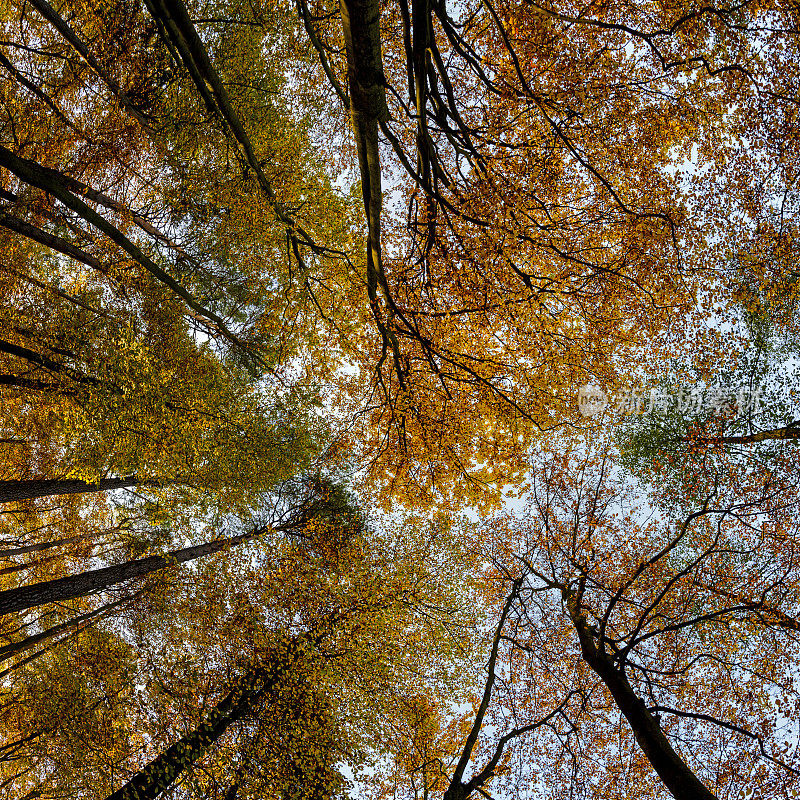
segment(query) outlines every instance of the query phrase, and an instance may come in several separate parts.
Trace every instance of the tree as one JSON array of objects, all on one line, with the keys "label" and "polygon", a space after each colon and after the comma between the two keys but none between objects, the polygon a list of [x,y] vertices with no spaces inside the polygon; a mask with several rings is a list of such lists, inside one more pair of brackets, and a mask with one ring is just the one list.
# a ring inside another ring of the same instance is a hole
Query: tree
[{"label": "tree", "polygon": [[268,663],[239,678],[235,685],[211,711],[206,719],[193,731],[175,743],[130,779],[125,785],[108,796],[108,800],[119,800],[155,798],[168,788],[184,769],[186,764],[200,757],[226,731],[228,727],[254,708],[262,698],[273,690],[283,674],[294,670],[303,650],[304,641],[291,641],[280,647]]},{"label": "tree", "polygon": [[174,551],[162,556],[153,556],[49,581],[0,591],[0,613],[5,614],[28,610],[42,604],[75,598],[163,569],[171,565],[177,565],[242,543],[262,534],[262,530],[256,530],[248,533],[232,536]]},{"label": "tree", "polygon": [[[91,747],[97,735],[80,720],[71,728],[61,712],[54,714],[52,729],[25,711],[28,698],[19,689],[33,670],[47,675],[54,662],[70,662],[95,640],[81,635],[65,639],[8,674],[10,707],[5,741],[19,766],[31,766],[31,773],[18,777],[12,767],[2,773],[21,794],[25,790],[56,793],[79,786],[90,796],[105,797],[152,771],[147,764],[171,765],[164,775],[192,797],[224,796],[234,784],[240,797],[325,797],[344,781],[336,765],[343,759],[357,765],[361,752],[380,741],[386,732],[375,719],[376,707],[391,709],[393,693],[401,695],[429,671],[432,687],[456,662],[451,626],[462,603],[448,527],[405,520],[395,531],[373,532],[342,489],[316,478],[289,488],[272,514],[285,529],[280,536],[252,538],[250,548],[231,548],[194,563],[195,567],[149,573],[154,580],[104,614],[110,596],[59,617],[75,629],[80,616],[101,612],[92,624],[105,634],[121,635],[135,656],[135,674],[119,697],[108,700],[115,713],[126,716],[131,732],[124,750],[105,751],[107,760],[91,779],[81,750],[71,762],[53,764],[53,750],[72,729]],[[277,665],[285,644],[295,655],[268,692],[241,695],[223,705],[225,723],[216,728],[208,714],[245,679],[264,675]],[[214,728],[216,741],[176,760],[174,744]],[[403,667],[407,635],[419,640],[429,652],[420,654],[413,671]],[[41,620],[42,635],[50,632]]]},{"label": "tree", "polygon": [[729,331],[719,332],[713,347],[678,357],[664,353],[648,376],[652,386],[638,393],[638,411],[630,401],[627,416],[618,404],[590,424],[615,426],[621,464],[646,483],[668,483],[675,501],[689,497],[689,504],[701,501],[711,488],[725,486],[730,493],[759,482],[776,486],[783,481],[791,493],[796,459],[796,370],[792,356],[792,344],[773,323],[764,318],[757,320],[740,307]]},{"label": "tree", "polygon": [[537,464],[525,514],[500,517],[478,531],[475,547],[487,567],[482,571],[487,599],[496,609],[484,690],[445,798],[516,789],[556,797],[568,790],[585,797],[625,796],[634,789],[640,796],[662,796],[655,774],[674,798],[718,797],[742,791],[769,795],[792,791],[800,772],[789,743],[795,732],[790,710],[799,701],[792,677],[798,622],[793,613],[798,584],[795,550],[797,493],[791,499],[759,489],[733,503],[712,495],[684,519],[671,519],[646,507],[641,494],[621,481],[606,452],[564,451],[544,456]]},{"label": "tree", "polygon": [[[793,167],[781,144],[792,140],[791,106],[797,76],[775,66],[793,58],[791,13],[779,5],[722,9],[639,7],[635,9],[481,5],[460,14],[438,4],[336,7],[298,3],[302,34],[283,10],[267,25],[266,7],[228,3],[193,9],[180,2],[152,2],[145,14],[111,6],[103,13],[76,9],[70,19],[42,2],[29,27],[53,47],[46,52],[32,40],[9,60],[15,91],[30,108],[60,108],[61,96],[83,79],[112,101],[107,116],[117,127],[120,146],[149,148],[159,168],[143,181],[124,152],[114,162],[129,195],[144,192],[163,208],[168,225],[72,167],[71,153],[55,135],[69,128],[67,146],[80,140],[65,114],[53,121],[46,153],[32,134],[7,149],[6,165],[29,189],[59,197],[76,219],[69,219],[49,200],[50,223],[13,214],[10,231],[71,258],[91,240],[117,254],[145,284],[165,287],[203,333],[236,358],[259,366],[274,349],[286,352],[288,330],[311,349],[327,380],[340,354],[359,362],[358,375],[343,379],[344,401],[364,425],[351,441],[392,488],[410,484],[431,502],[443,491],[497,498],[492,486],[519,480],[526,467],[524,442],[570,417],[574,387],[589,378],[615,384],[631,374],[621,365],[658,332],[679,330],[699,291],[713,285],[732,303],[742,297],[729,278],[734,248],[746,262],[742,240],[773,241],[763,223],[779,195],[790,210]],[[362,276],[354,268],[354,227],[334,229],[326,220],[352,219],[308,143],[315,136],[326,153],[343,147],[347,117],[353,120],[369,244]],[[286,85],[275,62],[296,76],[314,74],[313,59],[334,100],[301,107],[323,115],[319,126],[258,101],[260,90],[285,99]],[[695,155],[726,167],[726,213],[750,229],[736,245],[707,233],[718,223],[715,185],[702,173],[695,179],[671,169],[674,160]],[[48,91],[23,75],[50,67],[55,52],[76,68]],[[117,65],[95,52],[102,33],[126,29]],[[757,55],[752,34],[770,14],[787,22],[771,29]],[[382,203],[381,166],[399,179],[388,212]],[[281,175],[280,142],[294,141],[292,181]],[[759,140],[760,160],[744,158],[733,143],[739,139]],[[90,147],[96,174],[114,158]],[[50,232],[53,214],[72,234]],[[408,207],[408,225],[393,210]],[[194,249],[181,230],[194,230]],[[277,255],[287,243],[287,267]],[[789,248],[789,230],[776,235]],[[313,186],[295,173],[314,174]],[[567,36],[569,57],[558,43]]]},{"label": "tree", "polygon": [[[438,490],[454,488],[448,470],[473,479],[459,484],[479,491],[519,477],[526,441],[569,416],[575,388],[588,378],[612,385],[631,375],[621,365],[663,329],[677,336],[698,292],[719,289],[730,302],[730,286],[720,281],[721,266],[744,237],[758,248],[761,220],[783,196],[785,208],[794,208],[795,147],[784,163],[781,144],[794,138],[790,107],[798,75],[777,65],[797,48],[791,13],[761,41],[770,56],[756,54],[752,32],[788,12],[781,7],[740,6],[710,11],[699,7],[476,4],[453,10],[443,3],[400,3],[378,7],[342,7],[341,22],[345,40],[364,35],[364,43],[337,55],[338,11],[328,3],[300,4],[301,14],[326,76],[353,117],[369,235],[366,275],[373,275],[373,311],[382,337],[363,361],[365,371],[381,367],[376,381],[385,398],[365,427],[372,455],[386,465],[390,486],[434,480]],[[404,176],[395,203],[407,205],[407,221],[381,206],[376,169],[380,157],[388,174]],[[695,180],[673,169],[684,154],[710,164]],[[734,143],[757,136],[759,165]],[[719,209],[742,223],[735,236],[727,237]],[[383,210],[385,235],[382,262],[375,244]],[[350,29],[354,18],[371,20],[363,34]],[[792,239],[788,217],[780,235],[786,249]],[[372,107],[358,95],[376,86]],[[722,190],[714,177],[722,171],[727,182]],[[387,426],[395,431],[394,441],[383,436]],[[377,125],[385,147],[377,147]]]},{"label": "tree", "polygon": [[[222,504],[244,504],[302,465],[315,446],[313,429],[303,420],[313,399],[298,389],[293,400],[261,398],[242,371],[228,368],[206,347],[197,347],[170,307],[153,308],[146,323],[153,335],[135,334],[130,319],[121,333],[118,318],[103,319],[90,313],[64,316],[61,308],[50,319],[36,320],[43,297],[22,295],[14,316],[23,317],[25,327],[15,337],[25,345],[6,342],[6,374],[40,387],[32,396],[29,386],[7,386],[4,407],[5,432],[24,441],[11,451],[20,463],[14,475],[11,457],[6,464],[9,479],[8,488],[18,492],[17,500],[60,492],[61,488],[105,481],[108,488],[126,485],[123,476],[132,476],[127,485],[201,487],[215,492]],[[273,470],[252,469],[255,459],[275,465]],[[31,470],[34,453],[42,462],[39,472]],[[241,490],[250,483],[249,498],[241,498]]]},{"label": "tree", "polygon": [[[9,36],[3,68],[10,75],[7,134],[3,155],[4,289],[13,300],[0,321],[4,424],[8,437],[27,440],[16,452],[20,471],[9,470],[8,480],[80,480],[90,483],[134,474],[138,484],[214,492],[223,507],[239,509],[303,466],[320,441],[312,442],[308,412],[317,401],[317,386],[327,367],[319,357],[311,369],[302,366],[308,343],[321,343],[319,325],[302,323],[309,303],[315,314],[329,304],[322,286],[312,301],[306,288],[316,284],[307,264],[298,274],[283,253],[286,227],[306,222],[309,207],[325,244],[312,251],[326,253],[348,237],[346,202],[331,187],[320,160],[309,150],[307,120],[290,118],[276,105],[265,107],[255,89],[285,94],[286,76],[280,72],[286,18],[267,19],[253,6],[258,22],[233,36],[211,24],[220,52],[249,51],[248,59],[226,59],[222,76],[237,87],[226,94],[258,131],[256,144],[275,154],[281,175],[271,177],[272,205],[285,211],[263,218],[265,199],[243,174],[231,170],[230,154],[216,148],[219,130],[192,93],[191,81],[168,77],[169,50],[154,37],[155,23],[131,6],[65,10],[38,2],[32,15],[8,8],[3,21]],[[16,124],[50,114],[48,131]],[[141,147],[153,161],[153,170],[140,170]],[[327,269],[325,286],[332,290],[342,282]],[[102,48],[107,35],[115,36],[114,57]],[[91,115],[109,99],[91,125],[75,118]],[[43,469],[29,474],[35,454]],[[297,202],[301,221],[288,218]],[[20,13],[25,31],[13,34]]]}]

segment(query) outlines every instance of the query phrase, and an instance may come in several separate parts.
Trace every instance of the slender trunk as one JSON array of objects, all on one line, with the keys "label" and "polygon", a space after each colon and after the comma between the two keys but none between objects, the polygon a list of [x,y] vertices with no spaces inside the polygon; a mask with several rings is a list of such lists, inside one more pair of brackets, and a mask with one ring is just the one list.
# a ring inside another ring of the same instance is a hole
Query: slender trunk
[{"label": "slender trunk", "polygon": [[48,542],[39,543],[17,547],[0,551],[0,558],[6,558],[49,549],[84,539],[86,538],[85,533],[73,536],[64,538]]},{"label": "slender trunk", "polygon": [[628,721],[640,748],[666,787],[676,800],[717,800],[716,796],[703,784],[673,748],[654,717],[647,709],[641,698],[637,696],[624,673],[614,665],[606,653],[597,647],[593,633],[580,606],[580,592],[564,590],[563,595],[579,639],[583,659],[601,679],[610,692],[615,702]]},{"label": "slender trunk", "polygon": [[0,54],[0,64],[16,81],[22,85],[50,108],[53,113],[65,124],[78,134],[81,138],[89,138],[85,131],[81,130],[41,88],[32,81],[28,80],[4,55]]},{"label": "slender trunk", "polygon": [[101,382],[94,378],[86,375],[62,363],[22,346],[0,339],[0,352],[9,354],[57,374],[65,374],[77,382],[97,386],[101,385]]},{"label": "slender trunk", "polygon": [[800,427],[795,423],[785,427],[767,430],[752,434],[744,435],[713,437],[707,440],[710,443],[733,444],[748,444],[770,440],[800,440]]},{"label": "slender trunk", "polygon": [[67,577],[42,582],[0,592],[0,615],[22,611],[47,603],[67,600],[87,595],[97,591],[165,568],[171,565],[182,563],[235,546],[258,536],[262,531],[256,530],[249,533],[210,542],[173,551],[166,555],[152,556]]},{"label": "slender trunk", "polygon": [[65,637],[55,642],[52,642],[28,656],[18,661],[0,672],[0,681],[9,675],[15,672],[36,659],[53,649],[69,637]]},{"label": "slender trunk", "polygon": [[[9,268],[8,265],[0,265],[0,270],[21,280],[28,284],[35,286],[70,303],[86,310],[98,317],[102,317],[106,319],[110,318],[108,313],[100,309],[94,307],[86,303],[82,300],[66,292],[51,284],[39,280],[22,272]],[[0,225],[2,225],[2,219],[0,216]]]},{"label": "slender trunk", "polygon": [[105,218],[88,206],[84,201],[69,190],[69,179],[57,171],[21,157],[0,145],[0,164],[29,185],[41,189],[57,199],[88,223],[108,237],[142,267],[167,286],[214,329],[234,344],[244,347],[238,338],[227,327],[223,319],[210,310],[201,305],[187,289],[153,261],[133,242]]},{"label": "slender trunk", "polygon": [[262,191],[296,248],[301,244],[320,254],[325,250],[315,244],[312,238],[279,202],[242,122],[231,103],[224,84],[216,70],[190,16],[188,9],[182,0],[144,0],[149,12],[159,26],[161,36],[172,52],[183,63],[209,111],[222,120],[237,143],[245,160],[254,171]]},{"label": "slender trunk", "polygon": [[84,623],[94,620],[130,600],[132,596],[127,596],[119,600],[104,605],[99,608],[73,618],[36,634],[33,634],[18,642],[14,642],[0,647],[0,664],[44,641],[54,638],[60,634]]},{"label": "slender trunk", "polygon": [[376,0],[338,0],[344,35],[350,96],[351,123],[357,148],[362,186],[362,194],[367,224],[366,263],[368,299],[373,316],[387,351],[391,351],[400,386],[405,387],[405,379],[398,340],[379,299],[379,290],[391,312],[397,314],[398,310],[392,299],[382,261],[381,238],[382,187],[378,131],[379,125],[387,121],[389,115],[386,100],[386,78],[383,70],[380,33],[380,3]]},{"label": "slender trunk", "polygon": [[282,674],[293,666],[301,651],[296,645],[269,667],[253,670],[243,676],[221,701],[213,708],[201,724],[172,745],[131,778],[129,782],[108,796],[105,800],[154,800],[171,785],[188,766],[201,757],[205,752],[229,727],[251,709],[258,700],[271,690]]},{"label": "slender trunk", "polygon": [[7,213],[0,213],[0,225],[31,240],[48,247],[53,250],[59,252],[104,274],[108,273],[107,268],[98,260],[82,249],[63,238],[47,232]]},{"label": "slender trunk", "polygon": [[48,392],[60,394],[67,396],[75,394],[74,390],[66,388],[57,383],[34,380],[27,379],[19,376],[7,375],[0,375],[0,386],[9,386],[30,391],[35,391]]},{"label": "slender trunk", "polygon": [[94,57],[87,46],[69,26],[66,22],[46,0],[29,0],[31,4],[46,20],[52,24],[99,78],[104,81],[112,93],[123,107],[148,133],[152,130],[150,122],[136,107],[123,90]]},{"label": "slender trunk", "polygon": [[90,482],[74,479],[48,479],[14,480],[0,481],[0,503],[5,503],[50,496],[71,494],[92,493],[123,488],[129,488],[137,485],[136,477],[131,475],[120,477],[102,479],[96,482]]},{"label": "slender trunk", "polygon": [[0,568],[0,575],[7,575],[41,566],[52,562],[60,557],[59,554],[51,554],[51,555],[20,564],[14,564]]}]

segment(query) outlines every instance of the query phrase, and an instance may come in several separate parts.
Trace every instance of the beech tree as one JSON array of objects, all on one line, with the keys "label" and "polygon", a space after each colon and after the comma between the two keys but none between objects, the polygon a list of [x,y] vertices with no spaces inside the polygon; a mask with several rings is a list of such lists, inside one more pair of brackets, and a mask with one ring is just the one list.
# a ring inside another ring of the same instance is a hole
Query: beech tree
[{"label": "beech tree", "polygon": [[[443,3],[333,5],[300,2],[300,12],[328,79],[353,118],[369,233],[367,270],[374,284],[372,306],[382,338],[371,363],[380,363],[385,402],[372,417],[366,434],[393,426],[396,438],[369,440],[391,466],[388,477],[422,482],[433,473],[439,487],[447,484],[447,466],[490,485],[518,475],[512,467],[525,459],[524,441],[565,419],[573,407],[575,386],[589,378],[612,386],[630,375],[621,365],[659,331],[678,337],[699,291],[719,292],[723,304],[739,301],[745,273],[737,266],[764,262],[733,254],[772,248],[781,252],[766,271],[778,269],[788,251],[794,252],[796,143],[792,107],[797,73],[779,65],[797,47],[796,22],[787,8],[750,5],[710,9],[694,6],[478,3],[456,8]],[[380,205],[379,162],[405,177],[390,204]],[[736,142],[759,140],[759,164]],[[419,470],[408,462],[407,452],[430,454]],[[375,250],[382,211],[388,246]],[[696,175],[681,173],[681,159],[696,159]],[[337,51],[340,18],[346,49]]]},{"label": "beech tree", "polygon": [[797,536],[796,491],[792,498],[757,487],[737,502],[711,494],[685,518],[669,518],[649,507],[641,492],[621,481],[607,451],[564,450],[538,460],[525,511],[496,519],[477,533],[475,546],[484,562],[484,592],[496,611],[483,692],[455,769],[449,773],[444,796],[457,798],[515,790],[557,797],[568,791],[582,797],[663,796],[664,788],[675,798],[723,797],[740,791],[774,795],[792,791],[799,773],[794,751],[796,692],[796,619],[797,566],[793,547],[785,546]]},{"label": "beech tree", "polygon": [[[297,21],[276,8],[269,26],[265,8],[232,4],[193,10],[182,3],[152,3],[143,9],[73,10],[71,18],[43,3],[25,28],[47,38],[52,50],[25,44],[13,53],[26,69],[43,70],[56,52],[77,69],[60,90],[83,78],[111,101],[106,113],[121,142],[148,148],[162,172],[145,188],[124,156],[116,162],[130,193],[151,191],[173,217],[168,225],[73,168],[65,144],[81,140],[56,98],[8,57],[15,92],[54,120],[50,138],[69,128],[71,137],[45,151],[33,140],[7,148],[4,165],[29,192],[45,193],[52,217],[65,204],[75,236],[92,238],[118,255],[144,281],[165,288],[206,335],[253,364],[286,345],[286,328],[269,328],[281,317],[314,348],[318,363],[341,349],[361,363],[357,380],[345,383],[352,408],[367,407],[360,447],[392,485],[485,492],[492,483],[517,480],[525,469],[524,441],[568,417],[575,383],[588,377],[615,382],[622,362],[655,331],[678,325],[704,280],[738,303],[743,276],[774,239],[779,252],[769,263],[776,269],[791,248],[794,71],[788,68],[796,46],[790,11],[779,6],[726,9],[597,8],[481,6],[456,12],[434,4],[419,7],[362,5],[331,8],[299,3]],[[326,220],[352,219],[321,168],[315,186],[278,179],[276,149],[292,125],[256,100],[266,86],[283,96],[275,59],[295,75],[329,83],[332,96],[312,106],[327,121],[295,128],[300,170],[311,165],[308,137],[318,137],[325,153],[347,146],[351,118],[368,234],[363,271],[351,228],[334,230]],[[82,245],[16,214],[8,231],[62,254]],[[731,189],[723,204],[702,168],[694,178],[669,169],[684,155],[720,165]],[[381,166],[402,177],[392,195],[408,207],[408,224],[384,209]],[[706,233],[719,228],[721,207],[743,222],[736,246]],[[117,64],[95,51],[101,32],[125,28]],[[352,301],[374,319],[372,330],[341,313]],[[744,158],[734,144],[745,137],[760,142],[760,159]],[[177,229],[190,228],[204,249],[195,253]],[[86,146],[98,166],[106,160],[88,131]],[[783,197],[780,229],[771,222],[777,197]],[[260,251],[278,272],[259,274]],[[199,198],[208,190],[221,201],[212,209]],[[755,53],[752,36],[772,24]],[[382,402],[363,401],[370,383]],[[278,260],[277,242],[288,244],[288,258]],[[186,134],[204,130],[201,148]],[[235,277],[227,266],[235,263],[248,274]],[[562,56],[565,36],[575,59]],[[535,174],[536,188],[525,187],[526,175]]]},{"label": "beech tree", "polygon": [[[300,322],[307,300],[294,296],[295,272],[283,253],[285,219],[260,219],[265,197],[241,175],[229,172],[229,157],[215,149],[219,130],[178,79],[168,77],[169,50],[154,35],[154,22],[132,7],[67,10],[40,3],[31,9],[8,7],[3,22],[9,34],[2,68],[9,74],[6,129],[15,133],[3,148],[3,286],[9,301],[0,323],[4,435],[21,443],[7,449],[7,480],[74,480],[92,484],[134,474],[138,487],[170,486],[215,493],[223,506],[240,508],[301,468],[318,445],[308,411],[318,402],[315,384],[326,368],[318,357],[311,375],[302,345],[318,340],[319,326]],[[324,169],[308,147],[306,121],[290,119],[278,106],[264,107],[252,86],[282,94],[286,78],[277,71],[284,17],[218,41],[238,54],[224,65],[237,88],[230,95],[246,103],[261,144],[278,150],[281,167],[276,208],[295,192],[306,209],[313,204],[326,245],[347,237],[347,202],[329,188]],[[19,128],[18,115],[30,121],[46,116],[49,129]],[[117,36],[114,57],[102,44],[106,35]],[[41,497],[54,487],[41,483],[26,490]],[[140,157],[150,158],[155,169],[140,170]],[[85,101],[72,101],[83,85]],[[252,376],[263,379],[257,391]]]},{"label": "beech tree", "polygon": [[[18,789],[56,793],[79,786],[91,796],[104,797],[142,789],[152,775],[148,791],[159,792],[175,784],[178,794],[201,797],[224,796],[234,783],[241,797],[327,797],[345,783],[337,762],[359,763],[356,752],[379,740],[374,714],[421,680],[420,669],[441,681],[456,661],[450,642],[464,598],[455,578],[453,549],[447,529],[404,522],[405,542],[370,533],[351,506],[347,512],[339,501],[332,517],[315,513],[299,534],[270,542],[254,540],[249,553],[211,556],[191,572],[176,573],[166,584],[151,586],[98,623],[98,635],[116,637],[121,629],[136,677],[116,696],[103,698],[105,713],[122,716],[126,724],[116,729],[116,750],[103,743],[84,717],[66,718],[68,698],[49,721],[36,714],[13,714],[30,706],[25,682],[83,658],[88,664],[96,651],[92,636],[78,638],[35,660],[27,670],[10,673],[13,703],[5,708],[8,777]],[[62,752],[63,741],[72,734],[96,748],[106,761],[90,775],[79,776],[91,763],[80,750],[72,760]],[[404,666],[408,635],[424,645],[414,665]],[[85,689],[89,706],[96,689],[93,683]],[[96,667],[111,673],[125,664]],[[29,773],[13,777],[26,766]]]},{"label": "beech tree", "polygon": [[[589,377],[612,383],[625,376],[620,366],[654,332],[679,328],[699,289],[711,285],[732,302],[742,301],[742,278],[775,239],[771,270],[791,251],[794,72],[787,68],[796,47],[790,11],[779,6],[724,9],[599,8],[478,6],[456,12],[443,6],[318,6],[298,3],[299,21],[279,10],[234,4],[192,10],[182,2],[150,3],[143,9],[72,10],[71,17],[39,2],[25,30],[43,37],[53,48],[23,43],[7,61],[15,93],[53,119],[46,153],[32,135],[7,147],[3,162],[13,180],[8,201],[30,192],[48,198],[50,223],[18,208],[7,229],[23,240],[68,256],[96,275],[85,238],[110,249],[146,284],[163,288],[201,330],[229,352],[257,366],[275,349],[285,354],[289,332],[314,349],[315,368],[339,352],[360,362],[357,379],[344,381],[350,409],[363,409],[361,436],[352,440],[391,486],[491,494],[489,486],[519,479],[526,467],[524,441],[568,418],[575,384]],[[87,170],[76,172],[69,144],[87,147],[100,176],[107,159],[89,130],[80,136],[57,96],[83,78],[110,101],[106,115],[120,142],[116,165],[129,196],[149,192],[170,222],[132,205],[105,181],[93,187]],[[308,140],[316,136],[326,153],[346,146],[352,124],[368,237],[363,271],[353,232],[329,225],[355,209],[330,187],[324,167],[314,170]],[[317,125],[295,121],[257,100],[267,88],[283,98],[286,84],[275,65],[278,58],[288,72],[331,85],[331,101],[296,98],[327,121]],[[683,155],[720,165],[731,189],[723,204],[703,168],[693,176],[669,170]],[[46,91],[24,71],[44,70],[55,54],[76,68],[55,91]],[[278,148],[287,135],[298,143],[291,163],[315,178],[315,184],[280,179]],[[145,147],[160,166],[144,185],[121,147]],[[381,166],[400,177],[392,209],[408,205],[407,222],[384,209]],[[743,224],[735,246],[706,232],[718,229],[720,207]],[[124,29],[116,65],[94,47],[103,34]],[[759,141],[760,159],[743,158],[734,143],[747,138]],[[752,38],[774,16],[758,52]],[[54,215],[74,233],[48,231]],[[772,223],[777,197],[782,197],[781,228]],[[213,209],[200,198],[211,190],[219,200]],[[204,131],[201,146],[186,131]],[[565,36],[574,60],[562,55]],[[179,228],[194,231],[191,245]]]},{"label": "beech tree", "polygon": [[669,483],[674,499],[689,498],[689,503],[700,501],[713,487],[724,488],[732,497],[759,482],[776,489],[781,483],[792,496],[796,470],[797,408],[796,396],[797,372],[792,354],[793,343],[777,319],[754,319],[739,308],[739,318],[731,320],[731,330],[720,334],[714,347],[693,356],[665,358],[649,374],[652,385],[629,397],[626,410],[618,402],[588,424],[600,426],[615,425],[620,463],[645,482]]}]

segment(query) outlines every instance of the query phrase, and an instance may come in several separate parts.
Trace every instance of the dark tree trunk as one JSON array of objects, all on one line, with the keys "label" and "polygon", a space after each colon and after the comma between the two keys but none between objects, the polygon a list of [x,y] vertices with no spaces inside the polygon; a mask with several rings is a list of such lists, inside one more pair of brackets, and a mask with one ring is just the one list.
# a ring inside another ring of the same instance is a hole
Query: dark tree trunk
[{"label": "dark tree trunk", "polygon": [[0,569],[0,575],[7,575],[41,566],[41,565],[50,563],[59,558],[59,554],[51,554],[49,556],[33,560],[26,563],[9,565]]},{"label": "dark tree trunk", "polygon": [[42,542],[29,545],[21,545],[17,547],[0,551],[0,558],[7,558],[13,556],[21,555],[33,552],[37,552],[81,540],[86,538],[84,534],[73,536],[47,542]]},{"label": "dark tree trunk", "polygon": [[795,423],[782,428],[771,429],[752,434],[732,436],[722,436],[708,440],[711,442],[726,444],[748,444],[770,440],[800,440],[800,426]]},{"label": "dark tree trunk", "polygon": [[88,223],[103,233],[153,276],[166,285],[192,309],[207,320],[209,325],[235,344],[241,345],[240,341],[227,327],[223,319],[199,303],[190,292],[144,253],[140,248],[104,217],[98,213],[70,190],[70,179],[55,170],[45,167],[40,164],[18,156],[7,148],[0,146],[0,164],[29,185],[44,191],[56,198]]},{"label": "dark tree trunk", "polygon": [[241,678],[231,690],[211,711],[200,725],[171,746],[131,778],[129,782],[108,796],[105,800],[154,800],[176,780],[184,769],[202,756],[209,747],[235,722],[251,709],[258,700],[270,691],[282,674],[292,666],[300,652],[293,647],[288,653],[284,653],[270,667],[253,670]]},{"label": "dark tree trunk", "polygon": [[192,79],[206,106],[213,115],[221,119],[237,143],[246,162],[253,169],[262,191],[267,198],[277,218],[285,228],[299,259],[299,246],[309,247],[313,251],[319,253],[325,252],[279,202],[241,120],[233,107],[224,84],[214,66],[193,22],[186,5],[180,0],[144,0],[149,12],[158,25],[160,34],[169,48],[181,61]]},{"label": "dark tree trunk", "polygon": [[5,503],[50,496],[72,494],[99,492],[123,488],[129,488],[138,484],[135,476],[118,477],[102,479],[96,482],[88,482],[75,479],[50,479],[10,480],[0,481],[0,503]]},{"label": "dark tree trunk", "polygon": [[597,647],[593,633],[580,606],[579,593],[565,590],[563,594],[574,626],[578,635],[583,658],[608,688],[615,702],[628,721],[640,748],[675,800],[718,800],[716,796],[705,786],[672,747],[656,720],[633,690],[624,672],[616,667],[606,653]]},{"label": "dark tree trunk", "polygon": [[122,89],[91,53],[88,47],[69,26],[65,21],[46,0],[30,0],[31,5],[52,25],[57,29],[62,36],[79,55],[99,78],[104,81],[117,100],[136,121],[146,130],[150,130],[150,124],[148,120],[131,101]]},{"label": "dark tree trunk", "polygon": [[[367,224],[367,289],[371,310],[387,351],[391,350],[400,387],[405,387],[405,377],[397,335],[388,321],[387,313],[403,316],[393,301],[382,263],[381,236],[382,185],[378,129],[388,121],[389,114],[386,99],[386,78],[383,70],[380,32],[380,3],[376,0],[339,0],[347,58],[351,120],[359,161],[363,201]],[[388,312],[383,309],[379,294],[389,308]]]},{"label": "dark tree trunk", "polygon": [[0,615],[21,611],[47,603],[67,600],[87,595],[99,590],[163,569],[171,565],[182,563],[234,546],[258,536],[261,530],[173,551],[165,556],[152,556],[63,578],[46,581],[0,592]]},{"label": "dark tree trunk", "polygon": [[64,387],[57,383],[29,379],[13,375],[0,375],[0,386],[8,386],[29,391],[53,392],[67,396],[74,394],[74,390]]},{"label": "dark tree trunk", "polygon": [[129,601],[131,596],[104,605],[99,608],[73,618],[36,634],[33,634],[18,642],[14,642],[0,647],[0,664],[44,641],[51,639],[66,631],[104,615],[113,609]]},{"label": "dark tree trunk", "polygon": [[99,381],[89,376],[84,375],[68,366],[23,346],[0,339],[0,352],[9,354],[54,373],[66,375],[80,383],[99,385]]},{"label": "dark tree trunk", "polygon": [[23,236],[46,246],[55,251],[68,256],[79,262],[91,267],[103,273],[107,271],[104,265],[88,253],[61,237],[49,233],[7,213],[0,213],[0,225]]}]

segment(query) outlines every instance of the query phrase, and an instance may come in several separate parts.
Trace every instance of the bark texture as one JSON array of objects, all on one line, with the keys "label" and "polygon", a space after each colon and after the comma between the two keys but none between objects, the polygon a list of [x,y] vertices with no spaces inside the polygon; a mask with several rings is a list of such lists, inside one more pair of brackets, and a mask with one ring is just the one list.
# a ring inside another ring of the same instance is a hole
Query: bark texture
[{"label": "bark texture", "polygon": [[261,530],[177,550],[163,556],[152,556],[75,575],[28,585],[0,592],[0,614],[7,614],[26,610],[47,603],[67,600],[87,595],[99,590],[163,569],[171,565],[183,563],[239,544],[260,535]]},{"label": "bark texture", "polygon": [[96,482],[87,482],[75,479],[52,479],[10,480],[0,481],[0,503],[5,503],[51,496],[85,493],[92,493],[123,488],[128,488],[138,485],[135,476],[118,477],[102,479]]},{"label": "bark texture", "polygon": [[235,685],[211,711],[200,725],[168,748],[129,780],[126,784],[108,796],[105,800],[154,800],[172,784],[186,767],[201,757],[205,752],[227,729],[230,725],[242,718],[264,696],[268,693],[284,673],[292,667],[302,650],[294,641],[291,646],[281,653],[269,666],[252,670],[237,681]]}]

